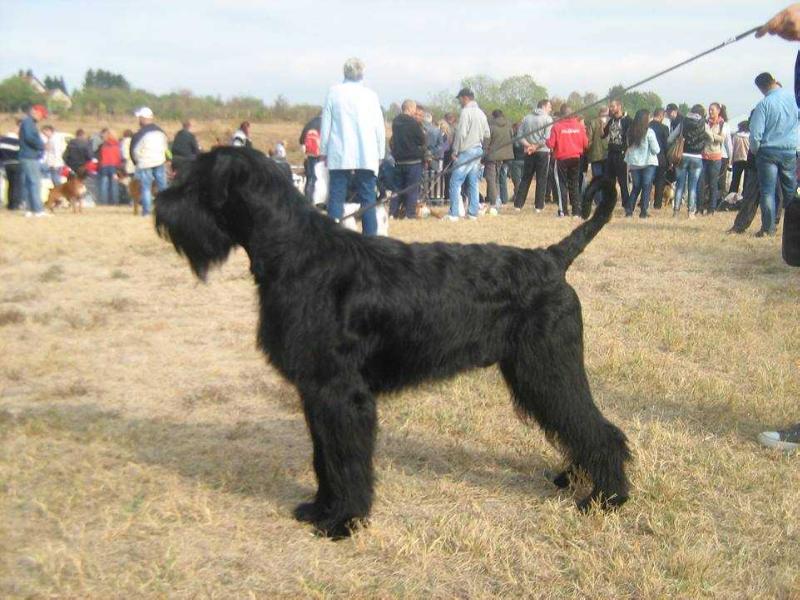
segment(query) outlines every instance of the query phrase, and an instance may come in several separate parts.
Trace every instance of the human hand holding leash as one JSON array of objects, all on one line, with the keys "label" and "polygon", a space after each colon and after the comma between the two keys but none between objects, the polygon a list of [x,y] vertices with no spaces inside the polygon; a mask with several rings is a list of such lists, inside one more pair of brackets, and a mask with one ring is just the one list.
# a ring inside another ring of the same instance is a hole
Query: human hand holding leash
[{"label": "human hand holding leash", "polygon": [[767,34],[772,35],[777,35],[782,38],[789,41],[800,41],[800,3],[796,3],[788,7],[776,15],[758,30],[756,37],[760,38]]}]

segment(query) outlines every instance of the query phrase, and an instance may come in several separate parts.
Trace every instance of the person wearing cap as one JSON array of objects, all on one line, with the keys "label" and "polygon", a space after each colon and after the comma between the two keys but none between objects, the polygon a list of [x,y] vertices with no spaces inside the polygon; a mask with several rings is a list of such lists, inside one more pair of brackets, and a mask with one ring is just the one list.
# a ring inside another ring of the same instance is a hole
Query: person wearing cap
[{"label": "person wearing cap", "polygon": [[34,216],[41,217],[50,215],[43,210],[41,198],[41,162],[45,149],[45,145],[37,126],[37,122],[47,117],[47,109],[43,106],[38,104],[31,107],[26,117],[22,120],[19,130],[19,140],[20,144],[19,159],[21,178],[22,198],[27,201],[28,209],[25,216]]},{"label": "person wearing cap", "polygon": [[163,130],[154,123],[154,115],[151,109],[147,107],[142,107],[133,114],[139,119],[140,128],[131,140],[130,149],[130,154],[136,168],[135,175],[141,185],[141,197],[142,215],[146,216],[150,214],[152,207],[152,185],[155,180],[159,192],[167,188],[166,165],[168,146],[168,139]]},{"label": "person wearing cap", "polygon": [[750,148],[755,156],[760,188],[760,201],[762,220],[761,230],[755,235],[759,237],[775,235],[776,226],[776,185],[780,184],[785,201],[794,198],[797,185],[796,171],[797,163],[798,121],[798,107],[795,95],[782,87],[770,73],[762,73],[755,78],[755,84],[764,96],[754,109],[750,121]]},{"label": "person wearing cap", "polygon": [[329,171],[329,194],[328,215],[339,222],[344,215],[344,205],[348,195],[348,187],[352,186],[357,200],[362,208],[369,207],[362,215],[363,235],[368,236],[377,235],[377,219],[375,210],[377,175],[386,150],[386,126],[377,94],[363,85],[364,65],[359,58],[351,58],[346,61],[343,68],[344,82],[331,87],[326,98],[322,114],[320,136],[320,159],[325,160]]},{"label": "person wearing cap", "polygon": [[487,118],[474,99],[474,93],[468,88],[462,88],[456,97],[462,108],[456,129],[452,149],[452,155],[454,166],[449,185],[450,211],[447,218],[451,221],[458,221],[460,217],[459,204],[461,200],[461,189],[463,182],[467,182],[469,206],[467,217],[472,220],[477,219],[479,208],[479,195],[478,186],[480,175],[480,159],[483,155],[483,149],[488,148],[490,140],[490,130]]}]

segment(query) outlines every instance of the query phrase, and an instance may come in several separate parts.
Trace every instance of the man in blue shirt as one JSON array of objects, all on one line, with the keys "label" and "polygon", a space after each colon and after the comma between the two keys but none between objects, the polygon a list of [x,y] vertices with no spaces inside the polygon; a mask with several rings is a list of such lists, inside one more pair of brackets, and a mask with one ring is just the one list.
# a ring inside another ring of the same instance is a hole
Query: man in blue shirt
[{"label": "man in blue shirt", "polygon": [[45,146],[36,123],[47,116],[47,109],[43,106],[38,104],[31,107],[27,117],[21,122],[19,132],[19,140],[20,148],[19,153],[20,175],[23,200],[27,201],[28,209],[26,217],[34,216],[39,217],[50,216],[43,209],[41,198],[41,165],[40,160],[44,154]]},{"label": "man in blue shirt", "polygon": [[755,79],[755,84],[765,97],[759,103],[753,112],[750,122],[750,147],[755,156],[760,186],[760,200],[762,216],[762,229],[757,233],[758,237],[775,234],[776,207],[776,184],[779,180],[785,203],[794,198],[797,185],[796,177],[798,133],[798,109],[795,95],[790,91],[785,89],[768,73],[762,73]]}]

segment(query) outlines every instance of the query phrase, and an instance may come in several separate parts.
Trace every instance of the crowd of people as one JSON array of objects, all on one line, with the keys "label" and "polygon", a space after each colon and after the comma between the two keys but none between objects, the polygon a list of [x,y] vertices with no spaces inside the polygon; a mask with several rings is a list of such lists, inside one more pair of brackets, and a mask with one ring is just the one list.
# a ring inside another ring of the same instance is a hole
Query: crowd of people
[{"label": "crowd of people", "polygon": [[[153,110],[143,106],[133,114],[140,126],[136,132],[127,128],[119,139],[112,129],[105,127],[92,136],[79,127],[72,137],[56,130],[52,124],[38,125],[49,116],[46,107],[37,104],[31,107],[25,116],[17,121],[18,129],[0,137],[0,172],[5,178],[4,189],[8,210],[22,210],[28,217],[47,217],[52,215],[44,210],[42,178],[48,178],[53,186],[58,186],[72,176],[89,182],[87,188],[97,203],[105,205],[129,204],[128,183],[137,180],[143,216],[152,212],[153,192],[165,189],[169,181],[189,166],[202,149],[193,130],[194,123],[186,119],[172,140],[156,122]],[[230,138],[227,145],[252,148],[249,122],[244,121]],[[278,141],[269,152],[271,156],[283,166],[291,178],[291,168],[286,159],[285,143]],[[225,145],[224,141],[217,139],[214,146]]]}]

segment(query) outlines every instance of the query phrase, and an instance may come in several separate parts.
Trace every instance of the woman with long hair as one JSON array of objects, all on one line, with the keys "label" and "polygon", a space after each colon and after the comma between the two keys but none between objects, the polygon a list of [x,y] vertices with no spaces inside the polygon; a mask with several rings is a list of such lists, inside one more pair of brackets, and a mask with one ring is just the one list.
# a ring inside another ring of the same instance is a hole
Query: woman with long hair
[{"label": "woman with long hair", "polygon": [[676,170],[676,187],[673,216],[677,217],[679,213],[683,199],[683,195],[688,183],[688,204],[689,218],[694,219],[696,214],[698,185],[703,167],[702,154],[707,142],[712,136],[710,128],[705,119],[705,110],[702,105],[696,104],[673,131],[667,141],[671,146],[679,136],[683,135],[684,145],[682,159]]},{"label": "woman with long hair", "polygon": [[702,161],[703,165],[702,174],[703,187],[707,189],[707,196],[708,200],[706,204],[707,214],[712,215],[716,210],[719,198],[719,180],[723,164],[723,145],[730,136],[730,132],[727,123],[721,118],[722,106],[715,102],[709,105],[708,116],[708,123],[711,134],[704,147],[702,154]]},{"label": "woman with long hair", "polygon": [[624,207],[626,217],[632,217],[638,198],[641,192],[641,201],[640,218],[648,218],[649,203],[655,174],[658,166],[658,156],[660,149],[655,132],[649,127],[650,119],[650,111],[641,108],[636,114],[628,131],[627,148],[625,158],[633,183],[628,204]]}]

